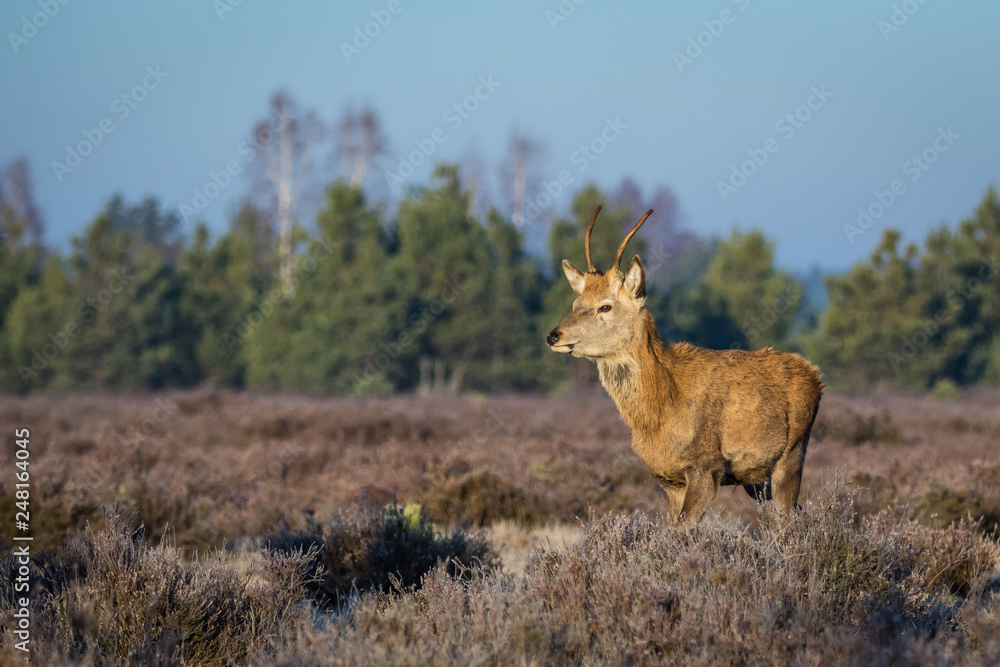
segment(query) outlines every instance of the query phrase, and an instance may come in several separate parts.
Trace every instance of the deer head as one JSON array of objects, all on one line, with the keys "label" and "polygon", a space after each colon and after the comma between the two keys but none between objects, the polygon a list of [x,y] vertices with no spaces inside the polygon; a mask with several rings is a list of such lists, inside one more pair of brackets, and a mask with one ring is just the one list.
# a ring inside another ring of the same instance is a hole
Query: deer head
[{"label": "deer head", "polygon": [[610,358],[621,354],[645,324],[642,315],[645,305],[645,269],[639,257],[635,255],[624,274],[619,267],[626,246],[653,211],[649,210],[626,236],[619,247],[613,264],[607,272],[603,273],[594,267],[590,253],[590,238],[597,217],[601,209],[600,205],[595,211],[586,232],[584,249],[587,262],[587,272],[581,272],[565,259],[562,264],[565,275],[577,297],[573,304],[571,315],[547,335],[547,343],[553,351],[590,359]]}]

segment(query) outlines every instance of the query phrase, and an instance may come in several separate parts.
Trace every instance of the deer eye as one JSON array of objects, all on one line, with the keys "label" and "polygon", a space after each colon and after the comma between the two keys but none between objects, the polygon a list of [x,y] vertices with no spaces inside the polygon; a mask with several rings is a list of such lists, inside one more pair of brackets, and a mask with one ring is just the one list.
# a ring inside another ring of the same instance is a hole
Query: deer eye
[{"label": "deer eye", "polygon": [[600,313],[604,313],[609,312],[613,309],[611,305],[603,305],[598,308],[598,312]]}]

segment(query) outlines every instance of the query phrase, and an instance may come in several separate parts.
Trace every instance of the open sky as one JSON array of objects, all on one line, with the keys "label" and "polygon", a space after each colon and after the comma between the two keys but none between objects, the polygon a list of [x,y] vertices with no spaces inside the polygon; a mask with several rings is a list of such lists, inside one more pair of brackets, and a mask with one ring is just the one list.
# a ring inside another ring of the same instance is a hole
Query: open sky
[{"label": "open sky", "polygon": [[[942,222],[955,223],[972,212],[988,186],[1000,183],[1000,3],[990,0],[845,0],[825,2],[722,0],[683,3],[513,0],[501,3],[415,0],[336,2],[229,0],[155,3],[34,0],[0,5],[1,165],[20,155],[28,156],[50,243],[64,249],[116,191],[133,200],[152,194],[170,208],[192,203],[193,193],[234,158],[256,121],[267,117],[269,97],[279,88],[332,124],[349,104],[370,103],[381,116],[391,149],[376,179],[440,127],[445,137],[432,159],[456,162],[475,149],[491,175],[502,158],[513,126],[544,144],[547,153],[539,173],[551,182],[568,169],[571,193],[588,180],[610,188],[629,175],[648,193],[661,184],[673,189],[688,227],[708,235],[756,225],[777,242],[777,260],[788,269],[843,269],[868,255],[885,225],[900,228],[911,241]],[[203,210],[213,230],[223,230],[230,204],[250,187],[241,175]],[[96,135],[102,124],[113,128],[69,173],[52,164],[67,163],[67,148]],[[445,112],[475,94],[481,78],[493,82],[460,124]],[[879,196],[885,208],[861,234],[850,237],[843,226],[857,223],[859,206],[879,213]],[[550,206],[558,214],[567,210],[572,195],[563,191]],[[407,182],[426,183],[429,167],[423,164]]]}]

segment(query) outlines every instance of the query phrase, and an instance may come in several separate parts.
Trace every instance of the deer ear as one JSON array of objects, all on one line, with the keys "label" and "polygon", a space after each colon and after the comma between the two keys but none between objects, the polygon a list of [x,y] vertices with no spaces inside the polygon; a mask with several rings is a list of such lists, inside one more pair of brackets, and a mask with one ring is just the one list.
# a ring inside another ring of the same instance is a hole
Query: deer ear
[{"label": "deer ear", "polygon": [[568,260],[563,260],[562,265],[565,275],[573,290],[578,296],[582,294],[585,284],[584,274],[573,266]]},{"label": "deer ear", "polygon": [[626,273],[622,287],[630,297],[637,300],[645,297],[645,268],[638,255],[633,258]]}]

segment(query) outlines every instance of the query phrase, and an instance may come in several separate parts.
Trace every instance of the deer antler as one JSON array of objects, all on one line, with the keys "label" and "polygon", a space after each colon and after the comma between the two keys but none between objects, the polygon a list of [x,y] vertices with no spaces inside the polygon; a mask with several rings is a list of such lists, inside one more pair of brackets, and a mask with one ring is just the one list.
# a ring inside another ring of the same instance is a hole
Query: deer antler
[{"label": "deer antler", "polygon": [[632,229],[624,239],[618,249],[612,268],[619,268],[622,255],[627,245],[631,239],[637,232],[647,219],[654,211],[651,209],[645,213],[645,214]]},{"label": "deer antler", "polygon": [[590,251],[590,240],[592,231],[598,215],[602,208],[602,206],[598,206],[595,211],[589,224],[585,237],[585,244],[584,249],[588,267],[587,270],[588,273],[596,273],[597,271],[592,262]]}]

